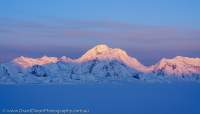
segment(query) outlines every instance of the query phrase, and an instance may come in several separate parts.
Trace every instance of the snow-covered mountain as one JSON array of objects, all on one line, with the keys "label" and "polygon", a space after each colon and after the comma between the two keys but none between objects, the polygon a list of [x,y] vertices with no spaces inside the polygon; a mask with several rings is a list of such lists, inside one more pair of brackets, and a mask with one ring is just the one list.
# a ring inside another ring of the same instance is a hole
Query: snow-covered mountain
[{"label": "snow-covered mountain", "polygon": [[40,58],[19,57],[8,63],[4,63],[0,64],[0,83],[56,83],[79,82],[95,82],[114,81],[129,80],[127,81],[136,80],[167,80],[171,77],[177,77],[185,79],[185,77],[188,79],[200,81],[200,58],[191,58],[178,56],[172,59],[163,59],[156,64],[149,67],[143,65],[135,58],[131,57],[124,51],[118,48],[111,48],[106,45],[98,45],[93,48],[89,50],[81,57],[76,59],[72,59],[64,56],[60,58],[54,57],[49,57],[45,56]]},{"label": "snow-covered mountain", "polygon": [[198,78],[199,78],[200,74],[200,58],[191,58],[179,56],[176,57],[171,59],[165,59],[165,58],[160,61],[160,62],[155,65],[154,64],[154,68],[153,72],[159,75],[162,75],[167,76],[165,75],[171,76],[175,76],[184,77],[182,78],[186,77],[190,76],[190,77],[192,76]]},{"label": "snow-covered mountain", "polygon": [[149,68],[148,68],[143,65],[135,58],[131,57],[124,51],[118,48],[111,48],[106,45],[98,45],[96,46],[85,53],[83,56],[76,60],[77,62],[81,62],[81,63],[97,59],[98,60],[116,60],[123,63],[132,68],[142,72],[146,72],[149,71]]},{"label": "snow-covered mountain", "polygon": [[31,58],[20,56],[22,57],[19,57],[13,60],[12,63],[13,63],[21,67],[26,68],[30,67],[34,65],[42,65],[50,63],[54,63],[58,62],[58,59],[54,57],[49,57],[45,56],[40,58]]}]

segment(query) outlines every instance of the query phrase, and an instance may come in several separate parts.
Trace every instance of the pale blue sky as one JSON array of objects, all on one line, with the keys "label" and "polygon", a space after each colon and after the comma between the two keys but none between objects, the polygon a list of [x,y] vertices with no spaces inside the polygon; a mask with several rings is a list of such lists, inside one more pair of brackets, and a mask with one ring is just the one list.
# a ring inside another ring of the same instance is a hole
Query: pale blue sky
[{"label": "pale blue sky", "polygon": [[53,19],[67,19],[78,20],[76,19],[85,20],[102,20],[107,21],[105,20],[128,22],[128,23],[139,24],[157,25],[178,26],[185,26],[200,27],[200,14],[199,16],[200,6],[199,8],[200,0],[156,0],[152,1],[148,0],[118,0],[120,1],[112,0],[61,0],[57,1],[53,0],[19,0],[21,1],[15,0],[0,0],[0,16],[10,18],[30,20],[39,20],[48,18]]},{"label": "pale blue sky", "polygon": [[114,47],[118,47],[126,50],[130,55],[142,60],[144,63],[148,64],[156,61],[163,57],[172,57],[177,55],[199,57],[200,55],[200,14],[199,16],[200,8],[200,0],[156,0],[152,1],[148,0],[123,0],[119,1],[113,0],[57,0],[0,0],[0,7],[0,61],[8,60],[20,55],[31,56],[40,56],[44,55],[59,56],[64,55],[73,57],[77,57],[83,53],[88,49],[100,43],[104,43]]}]

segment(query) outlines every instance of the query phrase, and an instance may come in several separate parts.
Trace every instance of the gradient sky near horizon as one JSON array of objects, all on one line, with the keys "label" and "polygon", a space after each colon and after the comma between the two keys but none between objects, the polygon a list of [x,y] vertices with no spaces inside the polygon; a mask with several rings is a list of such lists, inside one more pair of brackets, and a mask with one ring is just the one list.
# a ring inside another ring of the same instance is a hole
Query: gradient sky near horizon
[{"label": "gradient sky near horizon", "polygon": [[97,1],[93,0],[16,0],[0,0],[0,61],[7,61],[21,55],[32,57],[39,57],[44,55],[55,56],[61,56],[63,55],[71,57],[77,57],[81,55],[90,48],[98,44],[106,44],[112,47],[117,47],[126,50],[131,56],[135,57],[145,64],[148,65],[152,64],[164,57],[170,58],[179,55],[179,56],[200,57],[200,0],[156,0],[152,1],[148,0],[123,0],[119,1],[113,0],[101,0]]}]

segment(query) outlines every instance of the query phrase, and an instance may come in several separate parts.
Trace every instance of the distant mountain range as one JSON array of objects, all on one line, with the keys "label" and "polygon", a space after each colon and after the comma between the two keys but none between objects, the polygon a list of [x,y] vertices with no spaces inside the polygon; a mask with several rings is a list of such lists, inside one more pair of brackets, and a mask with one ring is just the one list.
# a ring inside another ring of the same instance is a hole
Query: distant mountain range
[{"label": "distant mountain range", "polygon": [[163,59],[156,64],[148,67],[143,65],[135,58],[131,57],[124,51],[118,48],[111,48],[106,45],[98,45],[88,51],[83,55],[80,58],[74,59],[69,58],[64,56],[60,58],[53,57],[49,57],[45,56],[40,58],[30,58],[21,56],[15,59],[10,62],[0,64],[0,84],[20,84],[29,83],[33,84],[54,83],[72,83],[97,82],[99,83],[104,82],[127,81],[135,81],[139,80],[144,81],[177,81],[175,80],[184,81],[196,81],[200,82],[200,58],[191,58],[179,56],[171,59]]}]

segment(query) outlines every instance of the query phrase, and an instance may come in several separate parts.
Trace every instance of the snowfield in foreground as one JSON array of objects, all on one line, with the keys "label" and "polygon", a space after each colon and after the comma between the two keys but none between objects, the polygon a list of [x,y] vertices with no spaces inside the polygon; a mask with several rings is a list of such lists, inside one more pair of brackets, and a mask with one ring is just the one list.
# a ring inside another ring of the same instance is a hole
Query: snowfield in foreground
[{"label": "snowfield in foreground", "polygon": [[0,97],[1,102],[0,105],[0,109],[28,109],[32,108],[37,109],[83,109],[87,109],[91,112],[87,113],[74,113],[77,114],[200,114],[200,108],[199,110],[200,102],[200,94],[199,87],[200,89],[200,84],[196,83],[181,82],[179,83],[148,83],[140,81],[133,83],[125,83],[124,85],[106,84],[92,84],[58,85],[30,85],[32,84],[24,85],[0,85],[1,92]]},{"label": "snowfield in foreground", "polygon": [[143,65],[135,58],[131,57],[124,51],[120,49],[116,48],[111,48],[106,45],[98,45],[88,51],[82,56],[76,59],[72,59],[64,56],[60,58],[54,57],[49,57],[45,56],[40,58],[19,57],[10,62],[0,64],[0,84],[23,84],[27,83],[34,84],[41,84],[48,83],[53,84],[76,83],[90,83],[118,82],[122,82],[126,81],[130,82],[135,81],[160,82],[183,81],[193,81],[200,82],[200,58],[193,58],[177,56],[177,57],[170,59],[165,58],[156,64],[148,67]]}]

